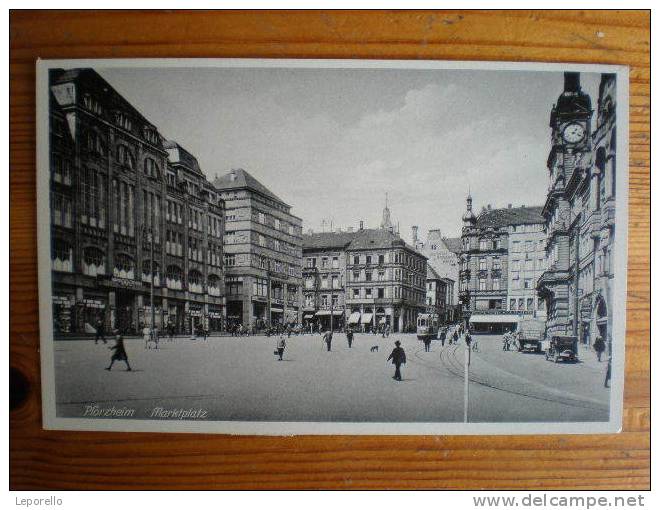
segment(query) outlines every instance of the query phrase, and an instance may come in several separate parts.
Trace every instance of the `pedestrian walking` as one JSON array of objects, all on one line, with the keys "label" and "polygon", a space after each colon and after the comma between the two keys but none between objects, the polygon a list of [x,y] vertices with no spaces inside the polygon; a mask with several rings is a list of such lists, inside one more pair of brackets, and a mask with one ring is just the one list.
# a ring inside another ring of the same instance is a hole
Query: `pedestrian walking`
[{"label": "pedestrian walking", "polygon": [[283,354],[286,347],[286,341],[284,337],[284,335],[280,335],[279,339],[277,343],[277,348],[276,352],[278,356],[279,356],[278,361],[282,361],[283,359]]},{"label": "pedestrian walking", "polygon": [[598,361],[599,362],[601,362],[601,358],[603,353],[605,350],[605,343],[602,337],[598,335],[594,343],[593,347],[597,355]]},{"label": "pedestrian walking", "polygon": [[400,381],[402,380],[401,373],[400,369],[401,365],[406,363],[406,358],[404,349],[400,347],[401,343],[397,340],[395,343],[395,347],[388,357],[387,361],[392,360],[392,362],[395,366],[395,373],[393,379]]},{"label": "pedestrian walking", "polygon": [[472,338],[469,332],[468,331],[465,335],[464,340],[465,338],[465,343],[468,349],[470,349],[472,341]]},{"label": "pedestrian walking", "polygon": [[104,344],[107,344],[107,340],[105,339],[104,330],[104,325],[103,320],[99,318],[96,323],[95,344],[96,345],[100,339],[102,340]]},{"label": "pedestrian walking", "polygon": [[125,350],[123,336],[117,333],[116,338],[116,344],[108,349],[115,351],[111,358],[110,365],[105,369],[110,371],[115,361],[124,361],[127,367],[127,372],[132,370],[129,363],[126,351]]},{"label": "pedestrian walking", "polygon": [[327,351],[330,352],[331,350],[332,336],[332,332],[328,330],[323,336],[323,339],[326,344],[327,348]]},{"label": "pedestrian walking", "polygon": [[174,324],[171,322],[169,322],[168,325],[168,338],[170,342],[172,342],[174,338]]},{"label": "pedestrian walking", "polygon": [[430,352],[431,339],[430,337],[426,337],[423,339],[425,352]]},{"label": "pedestrian walking", "polygon": [[459,337],[458,332],[459,331],[455,330],[453,336],[453,338],[454,344],[458,344]]},{"label": "pedestrian walking", "polygon": [[145,349],[150,348],[151,348],[150,344],[151,338],[151,331],[149,327],[145,324],[142,329],[143,341],[144,339],[145,345]]},{"label": "pedestrian walking", "polygon": [[346,333],[346,335],[349,349],[350,348],[352,348],[353,336],[353,332],[351,328],[347,328]]},{"label": "pedestrian walking", "polygon": [[442,329],[440,332],[440,334],[441,346],[444,347],[446,338],[447,336],[447,331],[446,329]]}]

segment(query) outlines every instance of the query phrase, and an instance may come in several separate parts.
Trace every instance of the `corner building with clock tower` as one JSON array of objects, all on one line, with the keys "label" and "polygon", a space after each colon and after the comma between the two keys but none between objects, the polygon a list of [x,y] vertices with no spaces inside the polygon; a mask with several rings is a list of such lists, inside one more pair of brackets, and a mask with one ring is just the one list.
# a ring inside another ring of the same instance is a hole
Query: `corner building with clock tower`
[{"label": "corner building with clock tower", "polygon": [[613,279],[613,248],[615,240],[616,156],[616,90],[615,75],[601,74],[595,124],[591,99],[581,88],[579,73],[567,72],[564,76],[564,89],[553,108],[550,116],[551,148],[547,163],[549,179],[549,189],[542,212],[545,221],[546,237],[546,269],[538,280],[537,291],[547,306],[547,335],[560,334],[578,336],[580,343],[587,348],[601,335],[611,353],[613,304],[611,299]]}]

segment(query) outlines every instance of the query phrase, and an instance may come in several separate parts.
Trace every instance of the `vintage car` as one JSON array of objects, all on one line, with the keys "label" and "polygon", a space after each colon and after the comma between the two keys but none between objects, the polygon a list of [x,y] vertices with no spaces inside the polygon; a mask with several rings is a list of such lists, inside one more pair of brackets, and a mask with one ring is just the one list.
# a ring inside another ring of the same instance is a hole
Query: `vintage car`
[{"label": "vintage car", "polygon": [[573,361],[577,361],[577,345],[578,341],[577,336],[561,335],[553,335],[551,338],[550,343],[545,355],[546,360],[552,359],[555,363],[568,360]]},{"label": "vintage car", "polygon": [[537,320],[526,320],[519,323],[516,335],[518,347],[518,351],[523,352],[533,351],[539,353],[543,352],[542,344],[545,337],[545,322]]}]

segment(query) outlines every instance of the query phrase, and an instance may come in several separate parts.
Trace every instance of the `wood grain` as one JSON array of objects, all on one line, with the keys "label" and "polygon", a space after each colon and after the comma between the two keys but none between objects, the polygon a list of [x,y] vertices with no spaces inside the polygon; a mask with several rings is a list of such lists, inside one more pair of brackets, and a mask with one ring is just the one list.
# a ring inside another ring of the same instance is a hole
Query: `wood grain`
[{"label": "wood grain", "polygon": [[[10,18],[10,318],[10,361],[32,384],[27,402],[10,415],[10,486],[14,489],[321,488],[590,488],[649,489],[650,483],[650,16],[649,12],[581,11],[396,11],[308,11],[140,12],[12,11]],[[495,60],[623,64],[630,65],[630,207],[624,432],[619,435],[479,437],[302,437],[284,438],[174,435],[170,434],[53,432],[41,430],[36,245],[35,172],[35,59],[40,58],[127,57],[271,57]]]}]

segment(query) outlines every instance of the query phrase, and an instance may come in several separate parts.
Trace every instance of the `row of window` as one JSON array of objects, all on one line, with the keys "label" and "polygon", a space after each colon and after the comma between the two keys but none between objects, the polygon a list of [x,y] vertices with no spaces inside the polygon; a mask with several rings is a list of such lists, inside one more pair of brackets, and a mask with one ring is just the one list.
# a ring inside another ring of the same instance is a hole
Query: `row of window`
[{"label": "row of window", "polygon": [[[330,306],[335,307],[339,307],[340,303],[338,295],[334,294],[330,295],[324,294],[320,296],[320,307],[326,308]],[[314,295],[305,295],[305,308],[316,308],[315,297]]]},{"label": "row of window", "polygon": [[225,265],[229,267],[251,265],[255,267],[275,273],[284,274],[294,277],[301,277],[301,272],[299,267],[295,265],[286,263],[281,261],[258,256],[254,255],[251,257],[244,256],[243,263],[239,264],[237,256],[234,254],[225,254],[224,259]]},{"label": "row of window", "polygon": [[543,310],[545,304],[543,298],[537,298],[536,303],[536,307],[534,301],[536,299],[529,297],[527,298],[510,298],[509,303],[509,309],[513,311],[525,311]]},{"label": "row of window", "polygon": [[[103,114],[104,109],[100,102],[95,97],[88,93],[84,93],[82,103],[83,107],[92,113],[99,116]],[[114,123],[126,131],[133,132],[133,120],[129,115],[121,111],[114,111]],[[156,129],[150,126],[144,126],[142,132],[143,137],[149,142],[153,144],[157,144],[159,139]]]},{"label": "row of window", "polygon": [[[320,257],[320,268],[324,269],[328,269],[330,268],[335,269],[339,268],[339,256],[334,256],[332,257]],[[313,268],[317,267],[317,257],[308,257],[306,260],[306,268]]]},{"label": "row of window", "polygon": [[[71,245],[63,240],[53,240],[51,256],[53,271],[73,272],[73,250]],[[106,275],[106,257],[103,251],[95,247],[88,247],[83,252],[82,268],[83,274],[91,276]],[[117,277],[127,279],[135,279],[135,264],[133,258],[127,254],[119,253],[115,257],[115,262],[112,274]],[[183,270],[176,265],[169,265],[165,275],[167,288],[179,289],[183,287]],[[154,274],[154,285],[160,285],[160,265],[154,261],[153,266],[150,260],[146,259],[142,265],[142,280],[150,282],[152,270]],[[188,288],[192,291],[202,292],[203,282],[203,276],[201,272],[193,269],[188,272]],[[219,289],[221,280],[219,276],[210,273],[207,278],[207,285],[209,289]]]},{"label": "row of window", "polygon": [[545,239],[540,239],[538,240],[525,240],[524,242],[519,240],[513,240],[511,246],[510,253],[520,253],[518,252],[530,253],[535,251],[539,251],[543,252],[545,248]]},{"label": "row of window", "polygon": [[[328,275],[322,275],[320,279],[320,288],[325,289],[330,288],[337,289],[341,288],[341,280],[339,276],[335,275],[328,277]],[[315,286],[315,280],[312,276],[305,279],[305,288],[309,289],[313,289]]]},{"label": "row of window", "polygon": [[[301,232],[300,227],[286,222],[276,217],[273,217],[263,212],[256,211],[256,214],[253,213],[253,218],[260,224],[274,228],[275,230],[283,232],[292,235],[300,234]],[[227,221],[232,221],[228,219]]]},{"label": "row of window", "polygon": [[425,265],[424,261],[405,252],[396,251],[393,255],[391,253],[385,254],[357,254],[349,255],[349,260],[352,260],[353,265],[361,265],[359,264],[369,265],[373,264],[382,265],[391,261],[396,264],[403,264],[407,266],[412,270],[421,271],[425,270]]},{"label": "row of window", "polygon": [[419,303],[425,303],[425,292],[398,286],[389,286],[385,287],[378,287],[374,288],[370,287],[351,287],[349,296],[353,299],[398,299],[402,298],[408,300],[412,300]]}]

